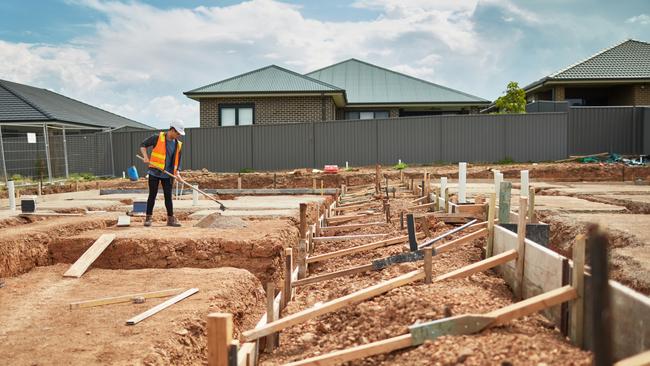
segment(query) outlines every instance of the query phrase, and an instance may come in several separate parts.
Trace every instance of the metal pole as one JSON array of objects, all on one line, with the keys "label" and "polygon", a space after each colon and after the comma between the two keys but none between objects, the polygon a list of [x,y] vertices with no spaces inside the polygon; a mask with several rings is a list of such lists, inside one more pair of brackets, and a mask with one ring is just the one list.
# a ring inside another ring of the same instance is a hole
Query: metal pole
[{"label": "metal pole", "polygon": [[4,152],[3,139],[2,130],[2,126],[0,126],[0,160],[2,160],[2,165],[5,183],[8,183],[8,179],[6,165]]},{"label": "metal pole", "polygon": [[49,148],[49,142],[47,125],[45,122],[43,125],[45,148],[46,156],[48,173],[49,183],[52,183],[53,179],[52,178],[51,164]]},{"label": "metal pole", "polygon": [[115,177],[115,168],[114,155],[114,151],[112,135],[112,130],[109,130],[109,138],[110,150],[111,166],[112,172],[112,176]]},{"label": "metal pole", "polygon": [[69,177],[69,170],[68,161],[67,148],[66,137],[66,133],[65,124],[62,128],[63,146],[64,153],[65,171],[65,176],[67,180]]}]

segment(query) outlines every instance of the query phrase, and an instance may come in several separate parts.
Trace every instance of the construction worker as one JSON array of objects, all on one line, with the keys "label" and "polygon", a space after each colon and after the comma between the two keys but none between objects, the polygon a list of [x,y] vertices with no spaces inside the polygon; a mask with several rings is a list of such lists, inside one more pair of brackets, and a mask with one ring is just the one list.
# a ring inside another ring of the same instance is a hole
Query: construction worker
[{"label": "construction worker", "polygon": [[[152,223],[152,216],[159,184],[162,184],[167,215],[167,226],[177,227],[181,226],[173,213],[172,187],[175,178],[180,178],[179,170],[181,158],[182,142],[177,139],[185,135],[183,122],[179,121],[175,121],[170,124],[170,128],[165,132],[161,132],[146,139],[142,142],[140,148],[144,162],[149,164],[148,175],[148,182],[149,194],[147,204],[146,216],[144,226],[150,227]],[[147,153],[147,148],[153,146],[150,159]]]}]

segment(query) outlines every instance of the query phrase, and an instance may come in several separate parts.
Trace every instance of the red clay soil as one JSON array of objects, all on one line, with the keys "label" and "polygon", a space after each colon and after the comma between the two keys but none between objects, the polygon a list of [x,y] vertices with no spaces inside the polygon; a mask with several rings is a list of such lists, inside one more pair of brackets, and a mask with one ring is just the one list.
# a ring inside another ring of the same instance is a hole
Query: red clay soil
[{"label": "red clay soil", "polygon": [[[281,346],[272,353],[262,355],[262,364],[273,365],[297,360],[405,334],[409,325],[419,321],[428,321],[466,313],[483,313],[512,303],[512,294],[504,281],[491,272],[475,274],[469,278],[430,284],[417,283],[401,287],[362,303],[345,308],[282,331],[280,337]],[[551,323],[539,315],[532,315],[498,328],[488,330],[476,335],[457,337],[443,337],[434,342],[435,347],[429,344],[406,351],[377,356],[349,363],[356,365],[406,365],[467,363],[476,365],[493,364],[590,364],[591,355],[571,345]],[[294,299],[285,310],[285,314],[291,314],[323,301],[327,301],[418,268],[423,262],[396,265],[378,272],[374,271],[313,284],[298,288]],[[338,270],[370,262],[375,259],[406,251],[405,245],[395,245],[375,250],[329,260],[310,266],[311,275]],[[480,239],[434,257],[433,266],[434,276],[480,260],[484,240]],[[315,255],[370,242],[366,240],[321,243],[315,248]],[[391,232],[391,237],[406,234],[399,231],[399,221],[394,219],[390,227],[365,228],[345,233]],[[406,203],[413,198],[403,199],[391,199],[391,208],[396,218],[399,210],[411,205]],[[444,232],[451,227],[431,220],[431,237]],[[360,222],[381,221],[379,216],[355,221]],[[466,234],[454,234],[450,239]]]},{"label": "red clay soil", "polygon": [[[345,183],[349,186],[374,183],[375,167],[362,167],[347,171],[341,171],[337,174],[313,173],[311,169],[299,169],[288,171],[236,174],[238,173],[214,173],[204,169],[184,172],[183,176],[190,182],[199,184],[202,188],[237,188],[237,177],[242,176],[242,188],[311,188],[315,177],[318,188],[322,179],[325,188],[336,188]],[[565,163],[488,164],[482,163],[468,163],[468,179],[492,179],[492,169],[498,169],[503,173],[505,178],[518,178],[520,170],[527,169],[534,178],[554,181],[632,181],[639,178],[647,181],[650,176],[650,167],[642,166],[629,167],[622,164],[587,164],[571,162]],[[131,188],[146,189],[146,178],[133,182],[127,179],[115,178],[106,180],[48,185],[43,188],[44,194],[68,192],[91,189],[127,189]],[[458,178],[458,167],[454,164],[448,165],[418,165],[407,168],[404,172],[408,178],[421,179],[421,174],[425,170],[431,173],[433,178],[444,176],[451,178]],[[399,178],[399,171],[387,166],[382,168],[382,174],[394,179]],[[36,194],[36,187],[21,188],[22,194]],[[0,198],[6,198],[6,190],[0,192]]]},{"label": "red clay soil", "polygon": [[[36,268],[26,274],[6,280],[6,285],[0,292],[0,364],[13,365],[83,365],[100,364],[123,365],[194,365],[207,363],[205,317],[212,312],[227,312],[233,314],[235,338],[244,330],[253,327],[265,311],[265,296],[259,281],[247,271],[233,268],[203,269],[187,268],[178,269],[112,270],[91,269],[79,279],[70,279],[61,277],[69,266],[60,264],[52,266]],[[198,293],[133,326],[125,326],[125,321],[168,299],[148,299],[142,304],[125,303],[71,310],[67,306],[71,302],[174,288],[188,289],[193,287],[200,288]]]},{"label": "red clay soil", "polygon": [[116,214],[98,214],[81,217],[54,217],[33,221],[30,217],[26,223],[21,219],[17,219],[16,226],[8,226],[0,229],[0,277],[14,276],[29,271],[36,266],[41,266],[51,264],[49,246],[58,239],[93,229],[103,229],[116,223]]},{"label": "red clay soil", "polygon": [[224,267],[235,267],[249,270],[264,283],[270,280],[279,280],[280,273],[276,273],[276,268],[281,268],[280,255],[282,248],[297,237],[297,229],[290,219],[248,219],[244,228],[217,229],[193,227],[193,222],[182,221],[183,227],[177,228],[165,227],[163,223],[157,223],[154,227],[148,228],[137,225],[126,228],[111,227],[58,238],[50,243],[49,247],[53,263],[72,263],[102,234],[112,233],[116,235],[115,239],[94,263],[93,267],[111,269],[166,268],[191,267],[203,268]]}]

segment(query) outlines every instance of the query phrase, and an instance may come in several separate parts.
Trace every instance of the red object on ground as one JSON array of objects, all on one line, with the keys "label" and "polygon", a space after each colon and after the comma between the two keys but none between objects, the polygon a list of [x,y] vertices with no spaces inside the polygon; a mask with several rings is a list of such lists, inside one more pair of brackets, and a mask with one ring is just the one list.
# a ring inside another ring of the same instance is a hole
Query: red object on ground
[{"label": "red object on ground", "polygon": [[324,168],[324,172],[327,173],[334,174],[338,173],[338,166],[336,165],[325,165]]}]

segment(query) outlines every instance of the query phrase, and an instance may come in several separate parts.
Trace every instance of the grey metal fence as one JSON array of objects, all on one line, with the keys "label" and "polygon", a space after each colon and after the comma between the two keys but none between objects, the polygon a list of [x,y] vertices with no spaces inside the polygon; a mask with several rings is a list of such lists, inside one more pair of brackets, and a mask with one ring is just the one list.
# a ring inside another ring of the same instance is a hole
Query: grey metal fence
[{"label": "grey metal fence", "polygon": [[[184,169],[207,169],[213,171],[237,172],[243,169],[266,170],[289,169],[307,167],[321,167],[326,164],[350,165],[395,164],[399,159],[411,163],[428,164],[436,162],[488,162],[510,159],[517,161],[540,161],[561,159],[567,157],[567,113],[540,113],[523,115],[481,115],[413,117],[394,119],[353,120],[232,127],[200,128],[187,129],[182,165]],[[116,132],[113,136],[116,172],[126,171],[130,165],[145,168],[135,157],[142,140],[154,132]]]},{"label": "grey metal fence", "polygon": [[644,129],[643,114],[649,108],[628,106],[630,107],[571,107],[568,112],[569,120],[568,141],[569,155],[582,155],[606,152],[624,154],[642,154],[644,147]]},{"label": "grey metal fence", "polygon": [[[182,169],[207,169],[212,171],[235,172],[245,169],[261,171],[313,167],[321,168],[326,164],[361,166],[376,164],[394,164],[400,159],[408,163],[423,164],[464,161],[471,162],[493,162],[508,159],[520,162],[558,160],[568,156],[607,152],[630,154],[650,153],[650,107],[573,107],[566,112],[514,114],[429,116],[385,119],[329,121],[325,122],[186,129]],[[7,168],[7,178],[17,174],[34,178],[62,177],[76,173],[91,173],[97,176],[120,175],[134,164],[142,171],[145,167],[136,157],[141,142],[156,131],[93,132],[49,127],[46,135],[42,127],[15,129],[4,127],[0,131],[0,166]],[[31,133],[34,140],[28,141],[27,133]],[[4,170],[0,170],[0,176],[4,179]]]}]

